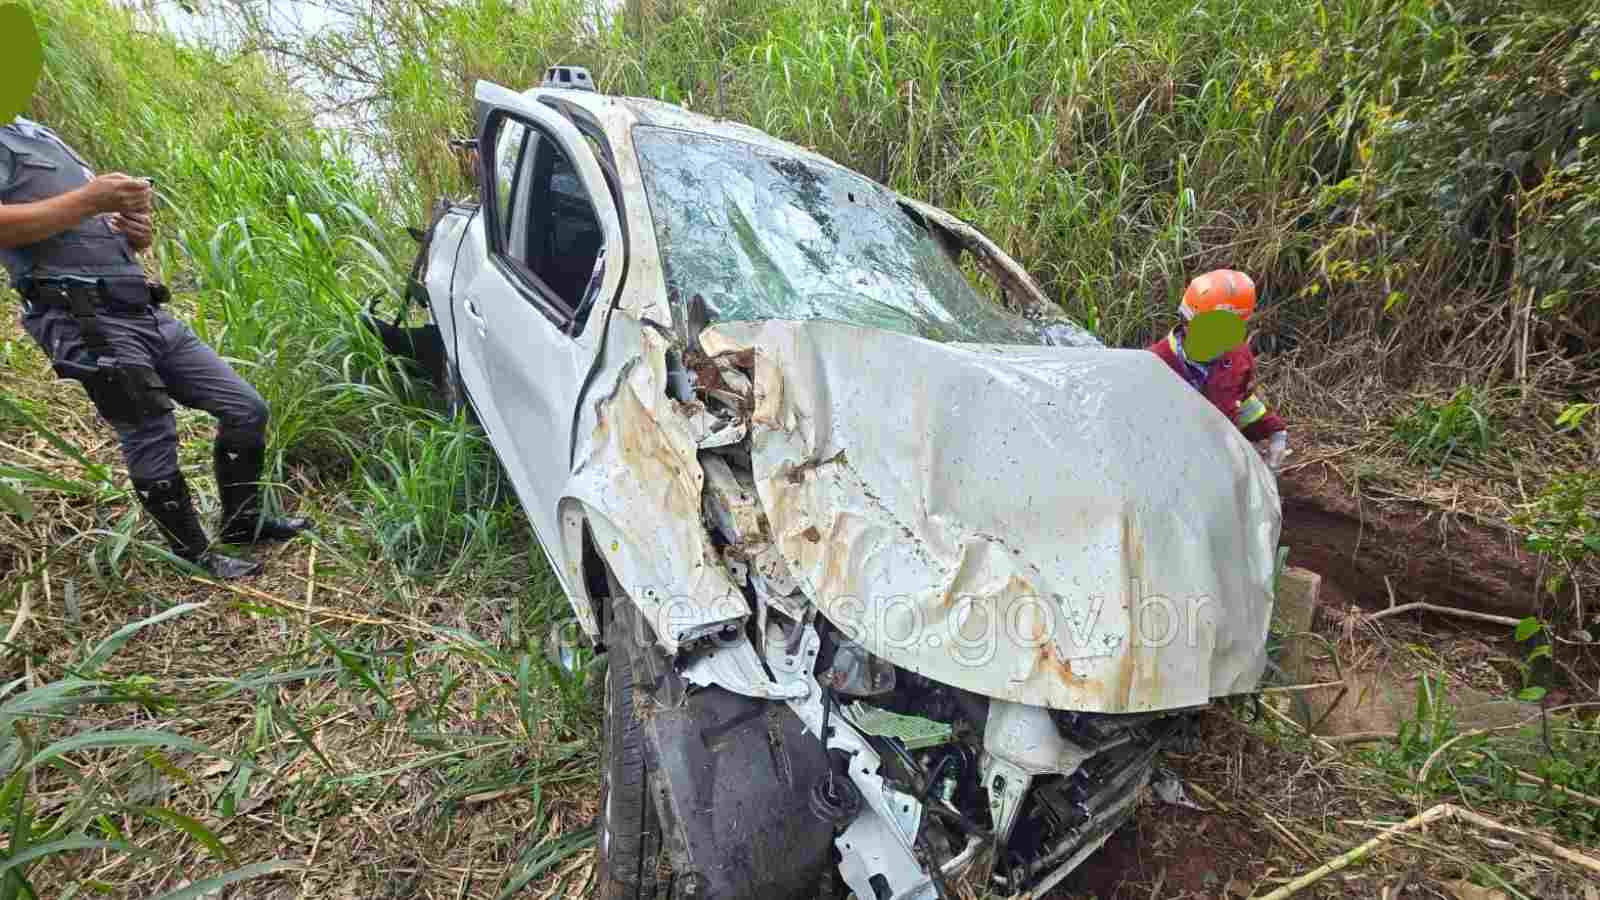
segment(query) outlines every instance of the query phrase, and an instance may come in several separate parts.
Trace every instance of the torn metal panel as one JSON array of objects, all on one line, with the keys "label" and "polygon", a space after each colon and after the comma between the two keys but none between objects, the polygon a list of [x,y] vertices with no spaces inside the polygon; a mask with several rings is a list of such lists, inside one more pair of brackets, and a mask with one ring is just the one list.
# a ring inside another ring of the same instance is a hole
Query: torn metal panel
[{"label": "torn metal panel", "polygon": [[717,456],[708,455],[700,459],[705,477],[704,506],[708,522],[722,533],[729,543],[739,545],[754,542],[763,543],[762,516],[753,483],[748,481],[748,474],[735,472],[727,461]]},{"label": "torn metal panel", "polygon": [[[1090,712],[1139,712],[1192,706],[1255,687],[1263,667],[1280,512],[1273,476],[1236,428],[1144,351],[987,345],[948,345],[820,320],[714,324],[700,335],[709,355],[755,349],[751,440],[752,471],[773,539],[803,591],[843,633],[896,664],[951,685],[1017,703]],[[919,372],[917,390],[905,391],[905,372]]]},{"label": "torn metal panel", "polygon": [[722,623],[747,616],[752,611],[740,588],[733,582],[702,521],[704,477],[692,424],[666,392],[668,338],[628,317],[617,316],[608,334],[606,347],[608,387],[584,405],[579,422],[574,475],[567,492],[583,502],[597,544],[619,582],[636,603],[665,652],[676,653],[680,643],[716,631]]},{"label": "torn metal panel", "polygon": [[[1060,311],[1047,298],[1028,273],[996,244],[974,227],[943,210],[924,202],[907,198],[900,201],[927,219],[930,223],[947,231],[958,239],[965,248],[971,252],[978,263],[1004,290],[1015,311],[1030,318],[1042,318],[1060,316]],[[1100,343],[1079,326],[1086,339],[1085,345]]]}]

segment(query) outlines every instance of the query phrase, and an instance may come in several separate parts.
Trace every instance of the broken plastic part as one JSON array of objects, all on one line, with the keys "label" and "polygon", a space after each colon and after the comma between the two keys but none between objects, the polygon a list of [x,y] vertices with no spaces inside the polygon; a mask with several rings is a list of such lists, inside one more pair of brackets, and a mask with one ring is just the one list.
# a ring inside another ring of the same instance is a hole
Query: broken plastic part
[{"label": "broken plastic part", "polygon": [[990,799],[991,815],[994,825],[995,841],[1002,846],[1009,840],[1033,777],[1005,760],[994,757],[986,756],[984,760],[984,783]]},{"label": "broken plastic part", "polygon": [[823,736],[823,692],[806,663],[815,661],[822,641],[813,624],[807,623],[798,627],[800,639],[792,655],[800,663],[790,670],[774,665],[774,677],[783,684],[802,684],[805,694],[788,702],[810,733],[824,740],[827,748],[848,754],[847,776],[861,792],[864,809],[834,842],[841,856],[839,870],[842,878],[858,897],[879,897],[873,882],[882,880],[895,900],[931,900],[936,893],[931,878],[917,859],[915,844],[924,809],[917,798],[889,787],[880,771],[882,762],[864,734],[838,716],[831,718],[827,736]]},{"label": "broken plastic part", "polygon": [[1048,709],[997,700],[990,702],[984,733],[984,747],[987,755],[1005,760],[1018,770],[1029,775],[1063,774],[1075,771],[1092,753],[1076,746],[1062,737]]},{"label": "broken plastic part", "polygon": [[755,698],[780,700],[805,696],[806,687],[802,684],[774,682],[767,674],[749,641],[741,633],[735,632],[733,637],[713,639],[713,645],[696,653],[682,671],[683,678],[693,684],[700,686],[716,685],[737,694]]},{"label": "broken plastic part", "polygon": [[941,745],[949,741],[953,730],[951,725],[916,716],[900,714],[858,702],[845,708],[844,713],[852,723],[864,733],[875,736],[899,740],[907,750],[919,750]]}]

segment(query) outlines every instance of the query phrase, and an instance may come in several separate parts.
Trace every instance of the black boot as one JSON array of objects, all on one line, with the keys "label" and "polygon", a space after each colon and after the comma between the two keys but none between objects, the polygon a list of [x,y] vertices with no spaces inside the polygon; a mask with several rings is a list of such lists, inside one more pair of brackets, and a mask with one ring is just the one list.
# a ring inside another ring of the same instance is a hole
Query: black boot
[{"label": "black boot", "polygon": [[219,539],[229,544],[247,544],[270,540],[285,540],[311,528],[310,520],[303,518],[279,518],[263,514],[259,481],[265,458],[265,445],[225,446],[219,442],[214,447],[214,463],[222,509],[222,524]]},{"label": "black boot", "polygon": [[135,489],[145,510],[159,525],[176,555],[203,568],[214,577],[221,579],[235,579],[255,574],[261,568],[258,563],[233,558],[210,550],[209,541],[201,524],[185,480],[180,473],[168,478],[134,482]]}]

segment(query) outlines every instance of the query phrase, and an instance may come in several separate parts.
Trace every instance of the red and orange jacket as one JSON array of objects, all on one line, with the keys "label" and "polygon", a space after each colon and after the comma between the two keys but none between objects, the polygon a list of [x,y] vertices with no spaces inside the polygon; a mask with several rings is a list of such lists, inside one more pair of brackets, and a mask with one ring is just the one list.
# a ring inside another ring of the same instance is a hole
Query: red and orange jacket
[{"label": "red and orange jacket", "polygon": [[1226,353],[1204,366],[1190,362],[1184,356],[1175,332],[1147,348],[1165,362],[1178,375],[1197,389],[1252,442],[1263,440],[1278,432],[1286,430],[1286,425],[1252,390],[1254,362],[1248,343]]}]

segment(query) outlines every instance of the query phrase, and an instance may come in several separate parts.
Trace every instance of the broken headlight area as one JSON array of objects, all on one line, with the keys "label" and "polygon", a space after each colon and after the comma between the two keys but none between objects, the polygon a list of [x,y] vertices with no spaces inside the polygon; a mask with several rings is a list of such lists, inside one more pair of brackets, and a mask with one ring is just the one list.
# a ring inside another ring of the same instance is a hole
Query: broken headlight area
[{"label": "broken headlight area", "polygon": [[[1152,773],[1159,747],[1176,720],[1170,716],[1073,716],[979,696],[892,666],[894,688],[859,700],[824,687],[824,699],[835,721],[859,733],[878,758],[885,791],[914,799],[921,809],[911,850],[927,883],[916,876],[895,881],[891,867],[873,864],[883,849],[852,844],[847,826],[836,843],[847,883],[861,897],[939,896],[933,872],[953,880],[977,860],[982,865],[965,875],[1002,895],[1047,890],[1094,852],[1132,813]],[[818,681],[824,685],[837,676],[839,662],[852,656],[851,644],[828,631]],[[829,777],[835,784],[853,762],[834,752]],[[866,874],[864,886],[847,877],[852,869]]]},{"label": "broken headlight area", "polygon": [[[1132,815],[1176,716],[1071,713],[999,700],[948,685],[874,655],[823,618],[779,549],[752,475],[749,439],[755,399],[752,352],[710,357],[689,349],[669,355],[667,380],[677,409],[690,423],[704,477],[701,514],[710,547],[753,613],[679,646],[673,657],[653,649],[649,672],[639,681],[656,700],[649,718],[658,756],[653,791],[673,869],[702,879],[709,896],[756,896],[749,856],[787,845],[785,884],[760,875],[759,890],[805,896],[854,894],[860,900],[949,897],[958,878],[1006,896],[1047,890],[1082,862]],[[731,847],[707,822],[738,813],[757,836]],[[792,882],[814,876],[822,886]]]}]

